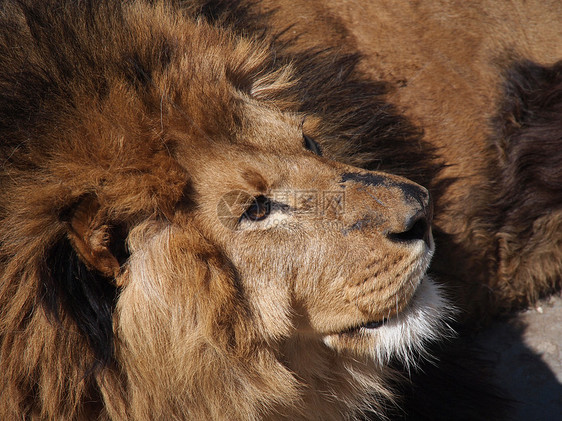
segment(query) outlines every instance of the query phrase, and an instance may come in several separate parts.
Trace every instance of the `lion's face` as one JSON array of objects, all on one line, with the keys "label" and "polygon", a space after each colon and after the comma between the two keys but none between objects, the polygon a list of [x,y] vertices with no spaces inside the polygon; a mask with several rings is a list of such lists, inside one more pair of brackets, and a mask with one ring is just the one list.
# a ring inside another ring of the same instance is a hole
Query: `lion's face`
[{"label": "lion's face", "polygon": [[[430,226],[432,213],[429,195],[426,189],[404,178],[347,166],[321,156],[321,148],[314,140],[314,127],[300,114],[280,111],[237,93],[234,119],[241,121],[236,131],[193,137],[179,131],[169,133],[173,156],[190,177],[188,199],[177,206],[173,220],[163,225],[169,245],[163,248],[160,242],[152,243],[143,235],[137,245],[132,236],[130,247],[142,254],[148,243],[151,253],[171,253],[166,259],[181,259],[182,251],[193,253],[193,239],[186,240],[183,233],[196,231],[213,251],[201,253],[206,260],[212,254],[222,261],[220,270],[227,270],[226,285],[208,285],[223,290],[234,287],[239,300],[255,326],[267,340],[296,336],[322,341],[334,348],[373,356],[382,363],[395,353],[404,353],[432,332],[430,326],[441,302],[430,280],[424,278],[434,249]],[[130,273],[133,282],[140,282],[145,271],[139,268],[137,273]],[[189,284],[190,272],[185,272],[183,280],[172,280]]]}]

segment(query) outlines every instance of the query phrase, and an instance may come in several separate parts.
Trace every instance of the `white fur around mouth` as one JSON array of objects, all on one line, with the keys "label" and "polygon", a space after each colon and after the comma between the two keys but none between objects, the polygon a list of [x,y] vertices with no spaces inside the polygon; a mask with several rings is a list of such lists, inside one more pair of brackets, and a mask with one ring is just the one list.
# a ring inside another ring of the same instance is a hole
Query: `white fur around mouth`
[{"label": "white fur around mouth", "polygon": [[345,344],[352,338],[359,342],[368,345],[365,350],[375,362],[382,365],[387,364],[392,358],[397,358],[407,367],[415,364],[420,355],[425,355],[425,344],[455,334],[448,323],[452,318],[454,312],[438,286],[426,276],[417,289],[409,304],[404,310],[385,321],[375,328],[368,328],[363,325],[339,334],[331,335],[324,338],[324,342],[329,346],[336,349],[341,348],[341,338],[346,337]]},{"label": "white fur around mouth", "polygon": [[386,363],[393,357],[397,357],[407,366],[415,361],[414,354],[423,354],[426,343],[454,334],[448,322],[452,319],[453,311],[437,285],[427,277],[417,290],[411,302],[403,311],[392,318],[377,330],[369,330],[363,329],[362,333],[372,336],[375,344],[372,350],[372,355],[377,361]]}]

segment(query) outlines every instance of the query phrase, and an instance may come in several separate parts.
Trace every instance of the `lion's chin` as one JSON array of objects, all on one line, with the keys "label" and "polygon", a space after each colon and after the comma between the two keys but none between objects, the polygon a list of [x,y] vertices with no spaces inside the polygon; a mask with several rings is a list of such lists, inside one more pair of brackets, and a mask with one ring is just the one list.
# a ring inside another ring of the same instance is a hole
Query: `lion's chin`
[{"label": "lion's chin", "polygon": [[375,363],[382,365],[387,364],[391,359],[396,358],[407,367],[414,365],[419,358],[425,356],[425,347],[427,343],[437,340],[445,336],[450,336],[454,333],[448,323],[451,319],[454,312],[440,289],[429,277],[425,277],[419,286],[409,304],[398,314],[387,320],[372,321],[338,334],[332,334],[324,337],[324,342],[330,347],[338,351],[351,352],[372,358]]}]

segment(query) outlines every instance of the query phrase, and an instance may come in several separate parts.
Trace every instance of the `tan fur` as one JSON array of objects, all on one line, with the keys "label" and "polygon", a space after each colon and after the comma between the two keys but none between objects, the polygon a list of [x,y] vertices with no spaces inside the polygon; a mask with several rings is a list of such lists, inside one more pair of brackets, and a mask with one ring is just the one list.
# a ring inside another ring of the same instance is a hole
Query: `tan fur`
[{"label": "tan fur", "polygon": [[[351,140],[370,136],[370,125],[353,121],[360,113],[352,97],[327,119],[327,99],[311,111],[304,106],[302,63],[331,57],[327,51],[307,54],[307,46],[339,46],[345,51],[366,53],[350,85],[373,89],[369,79],[382,77],[403,86],[386,96],[425,130],[430,144],[444,149],[440,158],[450,165],[432,183],[458,176],[436,204],[438,230],[451,238],[436,266],[446,275],[455,267],[462,284],[483,267],[488,271],[462,295],[487,308],[480,287],[492,287],[498,308],[507,308],[552,287],[560,278],[560,212],[536,220],[529,245],[516,244],[509,230],[490,233],[487,223],[475,218],[486,204],[487,165],[496,158],[484,141],[488,134],[486,123],[500,97],[496,64],[468,67],[457,45],[437,55],[413,51],[411,36],[430,47],[440,32],[438,23],[424,30],[431,7],[420,4],[394,18],[394,5],[357,2],[262,2],[254,8],[281,7],[270,19],[271,34],[254,37],[238,30],[227,20],[207,23],[197,2],[181,6],[179,2],[86,2],[93,10],[62,1],[1,3],[2,33],[2,95],[0,199],[0,419],[158,420],[247,419],[355,419],[370,411],[381,417],[396,398],[388,384],[400,376],[387,365],[394,357],[411,366],[429,341],[446,335],[450,307],[441,291],[426,273],[434,250],[428,226],[433,214],[427,189],[401,176],[363,169],[378,151],[358,152]],[[376,115],[398,143],[418,138],[416,132],[382,103]],[[257,222],[243,216],[262,195],[274,200],[269,217]],[[326,151],[323,157],[303,147],[303,134],[316,139]],[[323,17],[311,26],[318,39],[308,38],[301,17]],[[323,207],[326,193],[341,194],[341,208]],[[281,49],[279,39],[292,36],[291,21],[302,36]],[[540,271],[519,255],[533,253],[543,259]],[[487,52],[500,62],[504,54],[491,40]],[[553,50],[537,58],[546,61],[562,55]],[[93,303],[75,299],[83,287]],[[476,189],[479,195],[474,207],[465,207]],[[453,97],[442,86],[461,86]],[[446,255],[460,244],[466,254]],[[376,37],[396,38],[396,48]],[[303,53],[303,57],[283,56],[288,50]],[[361,326],[385,320],[378,329]],[[513,289],[504,279],[518,279]],[[424,221],[412,229],[411,220]],[[415,179],[432,178],[430,172]]]},{"label": "tan fur", "polygon": [[444,1],[411,1],[398,4],[393,1],[265,0],[259,3],[264,11],[277,10],[273,18],[275,24],[284,27],[287,20],[295,23],[286,38],[299,33],[299,46],[306,47],[321,44],[363,53],[362,69],[374,78],[390,82],[394,86],[387,98],[424,130],[425,139],[437,147],[447,167],[438,177],[449,184],[442,200],[437,201],[435,227],[445,234],[439,241],[434,267],[458,292],[458,303],[473,317],[482,317],[498,311],[508,311],[529,303],[560,285],[562,255],[559,211],[536,221],[536,233],[527,245],[510,232],[520,227],[501,226],[500,233],[483,218],[496,201],[497,168],[505,164],[504,152],[495,150],[491,143],[498,136],[491,123],[503,100],[506,69],[519,60],[529,60],[547,67],[562,59],[562,4],[558,1],[519,1],[501,2],[482,0],[466,2]]}]

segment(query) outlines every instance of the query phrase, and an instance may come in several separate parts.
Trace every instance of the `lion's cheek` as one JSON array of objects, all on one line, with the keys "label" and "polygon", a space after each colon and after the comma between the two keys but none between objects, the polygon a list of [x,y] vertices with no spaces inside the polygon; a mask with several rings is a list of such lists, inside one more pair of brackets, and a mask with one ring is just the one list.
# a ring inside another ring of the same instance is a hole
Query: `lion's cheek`
[{"label": "lion's cheek", "polygon": [[265,270],[255,259],[239,259],[234,258],[232,262],[236,270],[241,290],[240,298],[245,305],[247,314],[253,326],[259,333],[261,337],[267,340],[276,340],[289,335],[294,327],[294,320],[291,289],[292,279],[291,271],[281,264],[273,264]]},{"label": "lion's cheek", "polygon": [[295,295],[300,306],[298,313],[305,319],[302,324],[308,331],[324,334],[341,332],[368,322],[375,322],[390,318],[399,313],[409,304],[424,275],[430,260],[430,254],[424,249],[410,251],[410,253],[400,252],[386,254],[378,252],[367,245],[359,247],[351,245],[338,256],[334,255],[322,256],[318,265],[322,270],[317,270],[313,273],[303,273],[295,283]]}]

